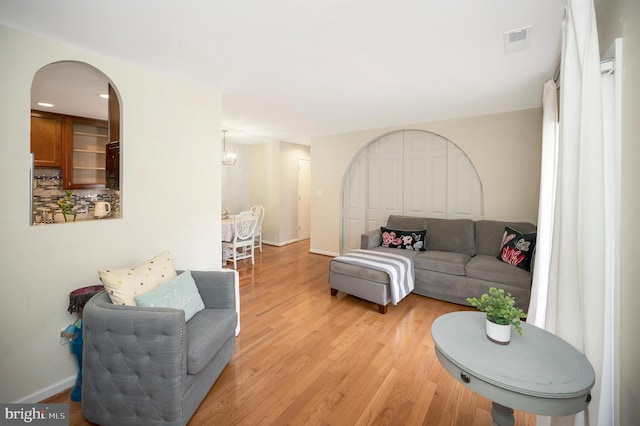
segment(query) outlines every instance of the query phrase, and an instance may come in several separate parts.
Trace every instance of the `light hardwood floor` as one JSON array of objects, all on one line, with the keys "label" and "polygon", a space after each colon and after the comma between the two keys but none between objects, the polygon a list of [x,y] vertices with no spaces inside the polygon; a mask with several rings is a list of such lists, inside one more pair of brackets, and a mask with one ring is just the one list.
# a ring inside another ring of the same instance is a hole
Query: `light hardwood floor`
[{"label": "light hardwood floor", "polygon": [[[468,308],[411,294],[397,305],[390,305],[386,315],[379,314],[376,305],[341,293],[336,298],[330,295],[327,276],[330,257],[309,253],[309,240],[278,248],[265,245],[254,266],[247,260],[240,261],[241,332],[236,341],[236,353],[192,418],[190,425],[461,425],[491,426],[491,402],[461,385],[444,370],[436,359],[430,330],[433,320],[443,314]],[[70,425],[89,425],[82,417],[80,403],[70,402]],[[535,416],[516,411],[516,425],[535,426]],[[67,391],[45,402],[69,402]]]}]

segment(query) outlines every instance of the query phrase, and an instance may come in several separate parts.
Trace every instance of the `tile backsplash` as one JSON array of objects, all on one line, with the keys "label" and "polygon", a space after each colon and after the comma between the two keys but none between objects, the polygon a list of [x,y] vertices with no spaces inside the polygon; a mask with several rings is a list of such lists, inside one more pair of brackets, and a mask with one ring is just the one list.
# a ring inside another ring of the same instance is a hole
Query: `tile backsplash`
[{"label": "tile backsplash", "polygon": [[[43,209],[53,212],[53,217],[60,216],[61,211],[56,201],[66,196],[62,186],[62,171],[59,169],[48,169],[38,168],[34,170],[33,188],[33,223],[39,223],[47,221],[42,216]],[[120,191],[103,188],[96,188],[94,189],[77,189],[71,199],[76,207],[75,212],[89,218],[93,218],[94,208],[96,201],[105,201],[111,204],[112,213],[110,217],[119,217],[120,209]]]}]

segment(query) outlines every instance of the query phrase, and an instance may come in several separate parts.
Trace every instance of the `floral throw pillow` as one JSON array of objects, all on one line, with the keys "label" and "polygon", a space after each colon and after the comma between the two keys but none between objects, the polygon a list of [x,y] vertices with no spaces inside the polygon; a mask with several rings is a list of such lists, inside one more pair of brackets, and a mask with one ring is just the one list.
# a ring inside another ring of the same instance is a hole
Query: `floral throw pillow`
[{"label": "floral throw pillow", "polygon": [[414,231],[410,231],[394,230],[383,227],[381,227],[382,237],[382,241],[381,245],[384,247],[397,248],[420,251],[426,251],[425,243],[426,235],[426,230]]},{"label": "floral throw pillow", "polygon": [[509,227],[505,227],[499,254],[497,258],[505,262],[530,272],[530,267],[536,242],[537,232],[526,234],[522,233]]}]

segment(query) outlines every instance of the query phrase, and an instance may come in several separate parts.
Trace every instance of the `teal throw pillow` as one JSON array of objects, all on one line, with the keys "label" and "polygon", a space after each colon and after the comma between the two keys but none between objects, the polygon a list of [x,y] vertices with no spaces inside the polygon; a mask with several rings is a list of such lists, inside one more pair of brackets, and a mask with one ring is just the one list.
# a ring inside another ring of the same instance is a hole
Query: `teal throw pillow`
[{"label": "teal throw pillow", "polygon": [[185,321],[187,321],[198,312],[204,309],[204,304],[191,274],[190,271],[185,271],[178,276],[146,293],[134,297],[137,306],[146,307],[163,307],[181,309],[185,311]]}]

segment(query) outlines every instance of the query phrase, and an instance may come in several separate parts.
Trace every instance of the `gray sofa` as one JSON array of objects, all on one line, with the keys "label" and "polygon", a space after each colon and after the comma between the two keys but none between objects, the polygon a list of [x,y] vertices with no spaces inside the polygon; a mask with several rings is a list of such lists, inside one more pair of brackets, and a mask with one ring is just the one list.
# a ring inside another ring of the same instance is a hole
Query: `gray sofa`
[{"label": "gray sofa", "polygon": [[190,271],[206,308],[185,322],[184,310],[174,309],[114,305],[105,291],[96,294],[85,306],[83,313],[84,344],[82,374],[82,413],[89,422],[104,425],[185,425],[189,420],[233,355],[238,317],[236,310],[235,273]]},{"label": "gray sofa", "polygon": [[[469,305],[466,297],[478,297],[487,292],[490,287],[502,288],[516,297],[516,305],[526,311],[530,301],[532,273],[503,262],[497,258],[505,227],[509,226],[523,233],[535,232],[536,228],[533,224],[525,222],[508,222],[487,220],[451,219],[440,219],[392,215],[388,217],[387,228],[407,231],[426,229],[426,251],[415,251],[381,247],[381,233],[380,229],[369,231],[361,236],[361,248],[373,250],[391,251],[413,257],[415,276],[415,288],[413,292],[417,294],[462,305]],[[389,281],[387,274],[379,271],[366,271],[366,279],[387,286]],[[331,265],[340,274],[350,274],[362,280],[362,271],[344,264]],[[336,281],[343,277],[333,276]]]}]

